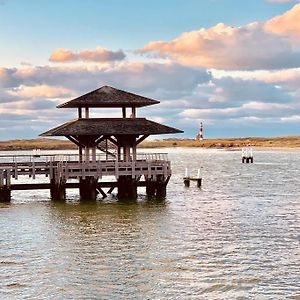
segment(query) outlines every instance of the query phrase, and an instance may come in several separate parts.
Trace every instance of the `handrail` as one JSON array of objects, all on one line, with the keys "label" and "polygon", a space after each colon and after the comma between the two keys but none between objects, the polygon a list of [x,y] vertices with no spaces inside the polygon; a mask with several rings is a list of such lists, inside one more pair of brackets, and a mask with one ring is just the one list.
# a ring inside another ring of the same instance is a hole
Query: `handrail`
[{"label": "handrail", "polygon": [[[10,154],[6,155],[0,155],[0,163],[16,163],[48,162],[79,162],[79,155],[75,153],[69,154],[57,153],[55,154],[26,154],[14,155]],[[168,153],[136,153],[136,161],[168,161]],[[106,155],[97,153],[96,156],[96,161],[116,161],[116,159],[110,158],[107,159]],[[90,157],[90,162],[92,162],[92,157]],[[130,161],[132,161],[132,157],[131,155]],[[122,159],[117,161],[123,161]],[[83,158],[84,161],[84,155]]]}]

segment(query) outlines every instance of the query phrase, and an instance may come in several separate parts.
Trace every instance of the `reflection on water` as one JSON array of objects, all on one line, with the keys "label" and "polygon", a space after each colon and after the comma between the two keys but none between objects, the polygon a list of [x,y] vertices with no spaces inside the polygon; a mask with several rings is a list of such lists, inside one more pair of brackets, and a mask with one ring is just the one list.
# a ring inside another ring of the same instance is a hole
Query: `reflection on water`
[{"label": "reflection on water", "polygon": [[[68,192],[69,201],[65,203],[51,203],[47,192],[14,193],[12,204],[0,204],[0,269],[0,299],[213,299],[299,299],[299,286],[300,278],[299,267],[300,157],[299,152],[260,152],[255,154],[255,165],[244,165],[240,163],[240,153],[211,150],[191,149],[170,149],[173,166],[173,175],[168,187],[168,195],[165,201],[149,201],[143,196],[130,203],[118,202],[114,197],[94,203],[79,204],[76,190]],[[203,186],[199,191],[193,183],[189,189],[184,188],[182,179],[186,166],[196,173],[200,165],[203,178]]]}]

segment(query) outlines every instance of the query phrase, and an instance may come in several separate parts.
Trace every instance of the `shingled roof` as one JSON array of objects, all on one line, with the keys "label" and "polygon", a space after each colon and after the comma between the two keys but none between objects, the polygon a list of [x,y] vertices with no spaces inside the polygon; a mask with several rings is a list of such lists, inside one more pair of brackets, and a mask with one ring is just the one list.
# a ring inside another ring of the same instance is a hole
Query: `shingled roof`
[{"label": "shingled roof", "polygon": [[97,89],[79,97],[57,106],[59,108],[68,108],[91,107],[141,107],[160,103],[159,101],[148,98],[128,92],[124,91],[108,86],[104,86],[98,89]]},{"label": "shingled roof", "polygon": [[93,135],[132,135],[130,134],[139,135],[169,134],[174,133],[182,133],[183,131],[170,127],[142,118],[94,118],[90,119],[78,119],[64,124],[60,126],[50,130],[40,135],[43,136],[73,136],[86,135],[84,136]]}]

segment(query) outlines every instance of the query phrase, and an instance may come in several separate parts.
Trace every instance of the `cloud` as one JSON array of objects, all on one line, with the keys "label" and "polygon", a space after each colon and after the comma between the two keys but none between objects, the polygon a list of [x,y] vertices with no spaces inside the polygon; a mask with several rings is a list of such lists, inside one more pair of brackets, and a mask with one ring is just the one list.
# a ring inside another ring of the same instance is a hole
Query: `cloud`
[{"label": "cloud", "polygon": [[[75,117],[77,111],[71,110],[56,109],[55,105],[85,93],[106,84],[147,96],[161,101],[160,105],[139,110],[138,115],[158,120],[163,120],[166,124],[176,127],[187,126],[190,131],[192,124],[197,127],[198,121],[201,120],[208,124],[222,128],[220,124],[225,121],[236,126],[245,122],[250,122],[275,124],[293,116],[300,114],[300,105],[298,99],[300,85],[288,88],[277,84],[275,77],[275,72],[268,72],[273,78],[265,79],[257,77],[248,78],[232,77],[229,71],[216,79],[213,74],[202,68],[187,66],[170,62],[161,63],[151,62],[123,62],[107,66],[92,65],[42,66],[23,66],[19,68],[2,68],[0,72],[0,81],[3,86],[0,91],[0,101],[5,102],[1,105],[0,114],[7,114],[13,111],[16,115],[28,117],[23,123],[33,130],[31,134],[36,134],[55,126]],[[8,131],[15,135],[15,129],[6,126]],[[119,109],[108,113],[120,115]],[[20,124],[12,119],[12,123]],[[99,110],[100,114],[107,112]],[[34,128],[29,126],[34,122]],[[288,123],[295,124],[296,120]]]},{"label": "cloud", "polygon": [[[54,67],[48,66],[36,67],[4,69],[1,76],[1,69],[0,72],[0,80],[3,88],[18,88],[21,86],[27,86],[26,93],[36,93],[42,89],[44,93],[58,93],[67,94],[76,91],[80,93],[86,92],[106,84],[138,92],[155,94],[159,97],[177,97],[188,92],[200,83],[207,82],[211,79],[210,73],[203,69],[189,67],[170,63],[166,64],[156,63],[123,63],[116,66],[105,67],[91,66]],[[28,88],[32,86],[35,88]]]},{"label": "cloud", "polygon": [[299,37],[300,35],[300,4],[296,4],[293,8],[282,15],[278,16],[277,16],[266,22],[264,27],[266,31],[281,35],[294,36]]},{"label": "cloud", "polygon": [[52,98],[64,98],[74,96],[74,92],[72,90],[61,87],[47,86],[49,85],[41,84],[43,85],[31,86],[26,86],[22,85],[8,92],[9,95],[21,98],[31,99]]},{"label": "cloud", "polygon": [[300,34],[300,4],[296,4],[291,10],[264,23],[258,22],[239,27],[234,27],[226,25],[222,23],[207,29],[203,28],[199,30],[184,33],[175,39],[170,41],[154,41],[149,43],[141,49],[135,51],[138,53],[172,60],[187,65],[209,68],[232,70],[253,70],[264,69],[269,70],[276,69],[300,67],[300,44],[299,40],[293,37]]},{"label": "cloud", "polygon": [[81,61],[88,62],[106,62],[119,61],[124,60],[126,56],[122,50],[115,51],[111,51],[101,47],[98,47],[94,50],[84,50],[77,53],[70,50],[61,48],[54,50],[49,59],[50,61],[55,62],[64,62],[62,63],[69,62]]}]

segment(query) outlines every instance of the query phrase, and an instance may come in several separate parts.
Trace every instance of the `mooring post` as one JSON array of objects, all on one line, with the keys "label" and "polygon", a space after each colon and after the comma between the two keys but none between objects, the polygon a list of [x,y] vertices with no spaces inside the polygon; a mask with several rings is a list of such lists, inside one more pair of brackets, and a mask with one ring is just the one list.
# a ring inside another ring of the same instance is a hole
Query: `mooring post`
[{"label": "mooring post", "polygon": [[184,178],[184,183],[185,187],[190,187],[190,180],[186,178]]}]

